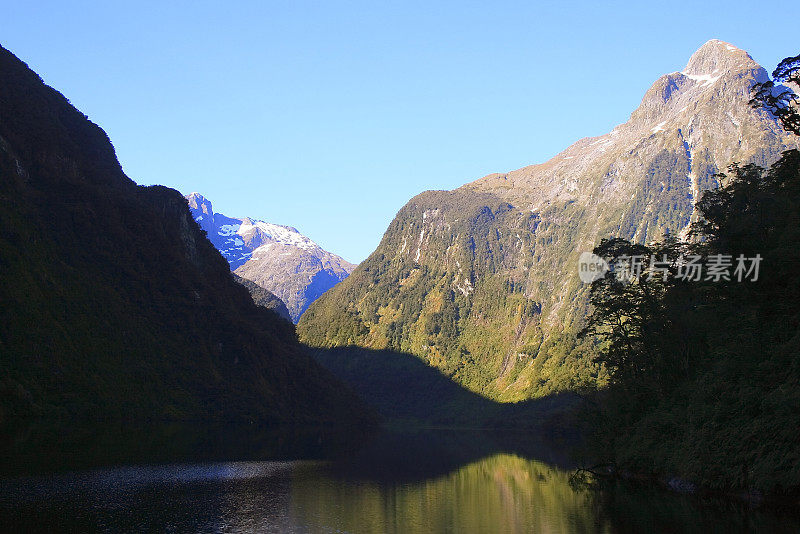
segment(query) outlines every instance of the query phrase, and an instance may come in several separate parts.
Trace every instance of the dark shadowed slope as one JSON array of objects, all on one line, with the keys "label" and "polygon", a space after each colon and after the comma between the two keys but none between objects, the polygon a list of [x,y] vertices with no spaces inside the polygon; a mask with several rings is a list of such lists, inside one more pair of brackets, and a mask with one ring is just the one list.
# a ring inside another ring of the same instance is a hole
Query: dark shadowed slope
[{"label": "dark shadowed slope", "polygon": [[250,292],[253,302],[257,305],[271,310],[287,321],[292,322],[291,316],[288,309],[283,301],[271,292],[255,283],[251,281],[241,277],[234,273],[232,273],[233,278]]},{"label": "dark shadowed slope", "polygon": [[291,422],[310,422],[359,419],[361,403],[299,348],[291,325],[253,303],[246,289],[233,281],[227,264],[193,221],[185,199],[176,191],[161,186],[139,187],[123,173],[107,135],[8,51],[0,47],[0,420],[41,415],[96,418],[265,420]]},{"label": "dark shadowed slope", "polygon": [[417,426],[522,429],[552,438],[575,437],[579,431],[574,412],[582,403],[581,397],[574,393],[561,393],[514,403],[500,403],[481,396],[461,386],[439,371],[410,354],[385,350],[377,351],[356,347],[342,347],[326,349],[309,349],[317,360],[353,389],[391,426]]}]

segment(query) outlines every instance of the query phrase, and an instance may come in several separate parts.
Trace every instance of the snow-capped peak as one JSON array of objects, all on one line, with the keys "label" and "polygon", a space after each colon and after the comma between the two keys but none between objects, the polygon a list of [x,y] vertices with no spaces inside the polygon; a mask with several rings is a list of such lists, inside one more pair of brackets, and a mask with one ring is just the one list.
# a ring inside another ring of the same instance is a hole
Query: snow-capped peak
[{"label": "snow-capped peak", "polygon": [[326,251],[309,238],[300,233],[296,228],[248,218],[236,218],[213,212],[210,202],[197,192],[186,196],[192,216],[206,233],[207,237],[229,263],[231,269],[238,275],[275,294],[286,304],[292,320],[296,321],[311,302],[350,273],[355,266],[336,255]]},{"label": "snow-capped peak", "polygon": [[292,247],[310,252],[323,251],[315,242],[302,234],[295,228],[247,218],[232,218],[213,211],[211,202],[199,193],[194,192],[186,196],[193,217],[206,232],[209,239],[229,262],[233,270],[250,260],[254,251],[266,244],[274,244]]},{"label": "snow-capped peak", "polygon": [[265,238],[280,244],[294,246],[306,250],[311,250],[320,248],[317,244],[294,228],[286,226],[244,218],[236,233],[241,236],[246,236],[258,232]]}]

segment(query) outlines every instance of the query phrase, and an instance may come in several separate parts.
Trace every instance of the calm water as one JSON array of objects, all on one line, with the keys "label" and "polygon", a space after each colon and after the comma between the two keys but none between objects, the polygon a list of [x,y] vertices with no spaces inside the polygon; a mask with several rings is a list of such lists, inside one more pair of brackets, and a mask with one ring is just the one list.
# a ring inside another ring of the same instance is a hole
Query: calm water
[{"label": "calm water", "polygon": [[[313,434],[297,440],[285,439],[278,448],[260,446],[257,453],[230,452],[281,457],[295,449],[309,456],[309,441],[334,451],[311,460],[254,460],[173,462],[75,470],[55,473],[23,474],[8,469],[0,483],[0,522],[3,532],[93,532],[380,532],[399,533],[456,532],[610,533],[647,532],[800,532],[797,518],[726,503],[703,502],[695,498],[618,484],[601,490],[578,489],[569,484],[569,461],[558,449],[524,439],[510,439],[477,432],[429,431],[387,434],[362,439],[359,447]],[[21,456],[14,466],[33,469],[32,457]],[[265,443],[278,438],[268,433]],[[214,454],[229,453],[217,447]]]}]

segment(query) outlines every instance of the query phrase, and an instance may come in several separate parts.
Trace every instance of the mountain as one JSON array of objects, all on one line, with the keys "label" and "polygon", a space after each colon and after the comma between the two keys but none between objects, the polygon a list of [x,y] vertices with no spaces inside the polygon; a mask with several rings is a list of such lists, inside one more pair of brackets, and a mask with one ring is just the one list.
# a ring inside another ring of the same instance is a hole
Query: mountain
[{"label": "mountain", "polygon": [[290,314],[284,302],[275,295],[266,289],[251,281],[232,273],[235,281],[245,287],[250,293],[254,303],[257,305],[271,310],[288,322],[292,322]]},{"label": "mountain", "polygon": [[44,416],[70,420],[89,419],[300,422],[304,423],[369,421],[360,402],[327,371],[314,362],[298,344],[293,326],[265,308],[255,306],[246,290],[233,279],[227,264],[194,221],[180,192],[161,186],[139,187],[124,174],[107,135],[11,53],[0,46],[0,290],[0,423]]},{"label": "mountain", "polygon": [[411,353],[471,390],[494,400],[513,401],[604,383],[606,371],[592,362],[593,349],[588,341],[575,338],[586,317],[588,287],[578,279],[577,262],[582,251],[590,251],[604,237],[617,236],[644,243],[667,234],[683,235],[694,215],[694,205],[703,191],[719,187],[719,176],[732,162],[770,164],[786,149],[797,146],[769,113],[748,106],[752,84],[769,79],[767,72],[744,51],[720,40],[711,40],[694,53],[683,70],[662,76],[653,84],[627,122],[598,137],[582,139],[545,163],[484,177],[452,191],[427,191],[411,199],[396,215],[375,252],[344,281],[311,305],[297,326],[301,341],[323,348],[352,345]]},{"label": "mountain", "polygon": [[285,303],[292,319],[295,323],[311,303],[332,287],[346,278],[355,267],[337,255],[328,252],[294,228],[246,218],[232,218],[213,211],[212,203],[197,192],[186,196],[192,215],[207,235],[209,239],[228,261],[231,269],[238,275],[273,293]]}]

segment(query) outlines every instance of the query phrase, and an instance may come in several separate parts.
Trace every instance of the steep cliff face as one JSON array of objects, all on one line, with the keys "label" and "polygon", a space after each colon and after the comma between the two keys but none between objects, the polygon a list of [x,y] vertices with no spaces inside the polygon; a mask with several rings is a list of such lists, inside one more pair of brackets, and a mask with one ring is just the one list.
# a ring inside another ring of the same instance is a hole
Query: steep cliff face
[{"label": "steep cliff face", "polygon": [[8,51],[0,47],[0,421],[38,416],[87,418],[261,420],[291,422],[358,421],[362,405],[299,348],[292,326],[268,310],[254,306],[245,288],[233,281],[227,264],[197,227],[180,193],[162,186],[140,187],[124,175],[107,135]]},{"label": "steep cliff face", "polygon": [[292,319],[295,323],[311,303],[332,287],[346,278],[356,266],[325,250],[294,228],[247,218],[233,218],[214,212],[210,201],[198,193],[192,193],[186,196],[192,214],[197,222],[206,232],[210,240],[228,261],[233,271],[239,276],[273,293],[285,303]]},{"label": "steep cliff face", "polygon": [[361,345],[372,348],[388,348],[413,353],[476,392],[499,400],[517,400],[603,381],[603,371],[590,363],[589,349],[573,339],[585,316],[587,288],[577,277],[577,258],[605,237],[618,236],[642,242],[685,232],[694,214],[694,205],[703,191],[718,186],[716,175],[733,162],[769,164],[784,150],[797,145],[768,113],[748,107],[751,86],[769,76],[747,53],[725,42],[712,40],[696,51],[683,71],[665,75],[655,82],[629,120],[604,136],[580,140],[549,161],[507,173],[489,175],[453,191],[432,191],[416,196],[398,213],[375,252],[346,280],[310,307],[297,327],[302,340],[321,346]]}]

